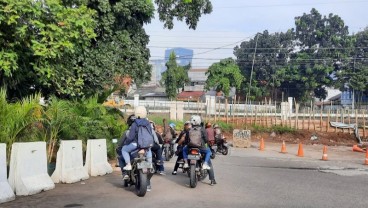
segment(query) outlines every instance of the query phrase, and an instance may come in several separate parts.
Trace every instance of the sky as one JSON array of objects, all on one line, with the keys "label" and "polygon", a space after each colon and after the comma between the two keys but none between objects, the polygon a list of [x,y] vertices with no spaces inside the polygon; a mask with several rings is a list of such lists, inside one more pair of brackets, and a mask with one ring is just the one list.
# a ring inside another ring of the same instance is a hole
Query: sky
[{"label": "sky", "polygon": [[295,27],[294,22],[294,18],[310,12],[312,8],[316,8],[323,16],[332,13],[341,17],[349,28],[349,33],[355,33],[362,30],[368,26],[368,0],[265,0],[249,1],[243,0],[211,0],[213,7],[213,13],[201,16],[200,20],[195,31],[189,28],[185,23],[175,21],[173,30],[164,29],[163,23],[159,21],[157,14],[150,24],[145,26],[146,31],[150,38],[148,46],[151,52],[151,60],[164,59],[164,52],[167,48],[182,47],[192,49],[194,52],[192,68],[203,69],[208,67],[221,59],[231,57],[236,58],[233,54],[233,48],[238,45],[243,41],[253,38],[256,33],[267,30],[271,33],[278,32],[284,32],[291,28]]}]

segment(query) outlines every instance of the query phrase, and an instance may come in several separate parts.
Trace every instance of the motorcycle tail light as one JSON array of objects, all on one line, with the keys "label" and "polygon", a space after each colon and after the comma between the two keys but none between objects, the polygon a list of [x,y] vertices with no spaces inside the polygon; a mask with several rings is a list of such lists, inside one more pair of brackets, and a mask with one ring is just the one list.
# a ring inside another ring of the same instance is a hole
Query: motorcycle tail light
[{"label": "motorcycle tail light", "polygon": [[193,154],[199,154],[198,150],[196,149],[192,149],[190,153]]}]

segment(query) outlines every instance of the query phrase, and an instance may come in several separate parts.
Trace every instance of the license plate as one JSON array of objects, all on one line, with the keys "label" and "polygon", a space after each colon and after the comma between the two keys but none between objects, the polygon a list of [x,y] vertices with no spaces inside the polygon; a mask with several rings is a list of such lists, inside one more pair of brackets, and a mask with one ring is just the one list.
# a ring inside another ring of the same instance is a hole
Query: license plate
[{"label": "license plate", "polygon": [[200,155],[188,155],[188,159],[191,160],[199,160],[200,159]]},{"label": "license plate", "polygon": [[151,166],[152,166],[150,162],[143,161],[139,163],[137,163],[137,168],[140,169],[147,168],[151,168]]}]

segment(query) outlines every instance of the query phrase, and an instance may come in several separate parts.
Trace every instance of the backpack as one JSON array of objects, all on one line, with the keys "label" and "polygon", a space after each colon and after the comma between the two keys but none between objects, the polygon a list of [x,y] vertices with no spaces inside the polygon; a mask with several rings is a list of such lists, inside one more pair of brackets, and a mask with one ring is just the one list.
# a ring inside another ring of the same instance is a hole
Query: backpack
[{"label": "backpack", "polygon": [[188,146],[191,147],[196,147],[198,148],[202,146],[202,136],[201,127],[194,127],[189,130],[189,141]]},{"label": "backpack", "polygon": [[136,121],[138,131],[137,132],[137,141],[138,147],[144,149],[152,147],[154,143],[154,137],[152,133],[152,128],[150,124],[138,124]]}]

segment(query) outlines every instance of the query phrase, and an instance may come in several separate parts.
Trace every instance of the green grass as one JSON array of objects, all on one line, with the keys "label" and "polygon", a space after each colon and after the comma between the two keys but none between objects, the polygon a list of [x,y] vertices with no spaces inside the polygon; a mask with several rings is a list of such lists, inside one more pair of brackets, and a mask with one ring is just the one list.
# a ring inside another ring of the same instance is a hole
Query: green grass
[{"label": "green grass", "polygon": [[250,125],[250,129],[254,132],[257,133],[262,133],[266,132],[269,133],[274,132],[278,134],[291,133],[295,133],[296,131],[296,129],[292,128],[287,126],[275,125],[271,127],[267,127],[255,124],[251,126]]}]

